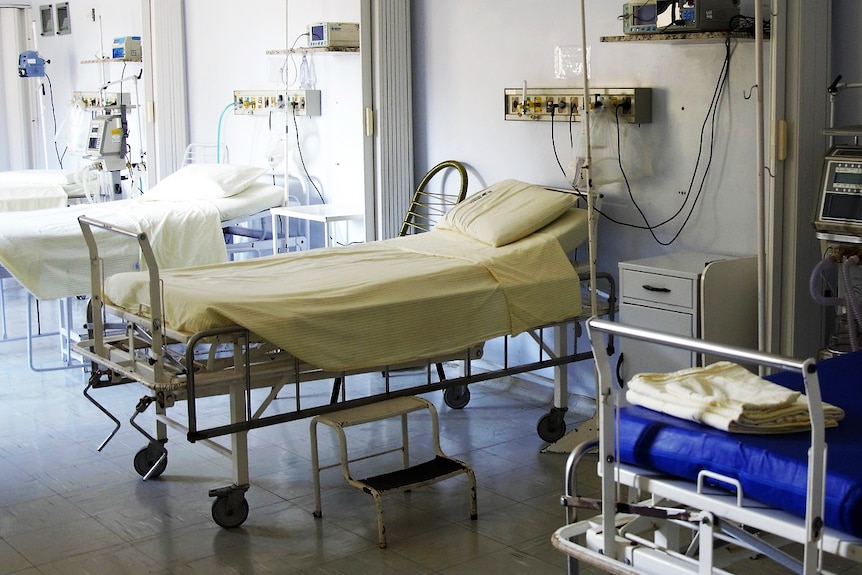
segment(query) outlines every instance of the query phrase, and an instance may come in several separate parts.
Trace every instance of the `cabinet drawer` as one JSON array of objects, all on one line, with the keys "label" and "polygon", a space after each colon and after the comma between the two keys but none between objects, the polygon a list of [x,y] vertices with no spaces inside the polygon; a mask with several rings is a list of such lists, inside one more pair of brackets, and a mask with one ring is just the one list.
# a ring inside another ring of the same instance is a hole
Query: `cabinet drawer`
[{"label": "cabinet drawer", "polygon": [[[636,374],[646,372],[667,372],[694,366],[697,357],[692,352],[661,345],[623,338],[620,344],[624,358],[622,375],[626,381]],[[643,305],[632,305],[623,303],[620,307],[620,319],[622,323],[648,329],[659,329],[668,333],[690,337],[697,333],[697,325],[692,314],[650,307]]]},{"label": "cabinet drawer", "polygon": [[621,274],[621,297],[623,302],[633,300],[643,302],[659,303],[689,309],[693,308],[695,303],[694,284],[693,279],[655,273],[651,273],[628,269],[622,269]]}]

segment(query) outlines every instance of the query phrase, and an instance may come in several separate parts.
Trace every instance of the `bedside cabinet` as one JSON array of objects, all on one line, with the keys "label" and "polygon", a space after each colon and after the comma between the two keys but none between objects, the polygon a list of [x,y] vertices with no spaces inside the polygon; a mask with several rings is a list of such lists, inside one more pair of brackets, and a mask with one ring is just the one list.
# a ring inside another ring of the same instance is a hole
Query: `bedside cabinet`
[{"label": "bedside cabinet", "polygon": [[[706,253],[683,252],[619,263],[620,290],[620,323],[721,343],[757,348],[757,270],[755,257],[738,258]],[[710,358],[686,351],[623,338],[619,344],[623,355],[621,374],[625,382],[634,374],[644,372],[664,372],[711,363]]]}]

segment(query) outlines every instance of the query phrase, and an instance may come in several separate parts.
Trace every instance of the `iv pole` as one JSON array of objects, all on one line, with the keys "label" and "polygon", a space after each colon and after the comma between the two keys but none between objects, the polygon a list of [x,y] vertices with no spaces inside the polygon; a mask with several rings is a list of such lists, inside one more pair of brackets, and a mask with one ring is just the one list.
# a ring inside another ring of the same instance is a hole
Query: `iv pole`
[{"label": "iv pole", "polygon": [[756,0],[754,8],[755,16],[755,69],[757,93],[756,106],[756,156],[757,178],[756,186],[757,194],[757,221],[758,235],[757,239],[758,313],[758,348],[761,352],[766,350],[767,342],[767,273],[766,250],[767,243],[766,230],[766,219],[765,150],[763,80],[764,76],[763,67],[763,45],[764,41],[763,32],[762,2]]},{"label": "iv pole", "polygon": [[[48,162],[48,150],[44,104],[42,96],[44,92],[44,85],[40,81],[42,89],[37,91],[36,97],[37,105],[37,122],[40,124],[43,156],[43,166],[46,170],[49,167]],[[31,21],[33,47],[34,51],[38,54],[38,49],[36,29],[36,20]],[[33,161],[35,165],[35,157]]]},{"label": "iv pole", "polygon": [[582,122],[584,132],[586,153],[585,162],[582,168],[586,184],[588,219],[589,272],[590,278],[590,303],[591,315],[596,316],[598,312],[596,281],[596,229],[597,213],[595,209],[591,183],[591,149],[589,107],[591,101],[589,79],[587,42],[586,37],[586,23],[585,0],[580,0],[581,20],[582,59],[584,79],[584,101]]}]

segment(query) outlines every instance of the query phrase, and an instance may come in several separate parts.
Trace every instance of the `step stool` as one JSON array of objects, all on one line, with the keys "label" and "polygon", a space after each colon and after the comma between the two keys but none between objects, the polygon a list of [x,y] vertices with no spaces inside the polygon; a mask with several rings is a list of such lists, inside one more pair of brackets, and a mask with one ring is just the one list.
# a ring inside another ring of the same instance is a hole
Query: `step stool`
[{"label": "step stool", "polygon": [[[381,497],[385,494],[401,492],[428,485],[462,474],[466,474],[470,485],[470,517],[475,520],[477,516],[476,485],[474,472],[466,463],[446,456],[440,448],[437,412],[432,403],[419,397],[405,396],[316,416],[311,420],[310,427],[315,505],[313,515],[317,518],[322,517],[320,487],[320,471],[340,465],[345,482],[372,495],[376,508],[378,528],[378,539],[380,548],[386,548],[385,524]],[[400,415],[402,431],[402,446],[349,460],[344,428],[395,417]],[[430,412],[435,455],[433,459],[410,466],[407,415],[423,409]],[[349,463],[402,450],[403,458],[403,469],[362,479],[354,479],[350,474]],[[317,434],[317,424],[324,424],[335,430],[339,441],[340,453],[340,463],[320,467],[319,462]]]}]

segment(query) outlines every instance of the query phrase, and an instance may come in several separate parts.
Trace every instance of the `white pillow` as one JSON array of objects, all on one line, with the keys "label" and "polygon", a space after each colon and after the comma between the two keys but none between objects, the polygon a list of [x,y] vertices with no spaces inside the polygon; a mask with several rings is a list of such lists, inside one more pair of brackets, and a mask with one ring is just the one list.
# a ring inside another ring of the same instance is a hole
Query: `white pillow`
[{"label": "white pillow", "polygon": [[227,164],[190,164],[168,176],[143,195],[142,199],[150,201],[182,201],[216,199],[230,197],[238,194],[246,189],[258,179],[267,169],[262,167]]},{"label": "white pillow", "polygon": [[454,230],[496,247],[503,246],[518,240],[540,229],[555,220],[569,209],[577,201],[575,195],[549,190],[543,187],[514,180],[504,180],[468,197],[451,209],[438,223],[436,228]]},{"label": "white pillow", "polygon": [[57,185],[62,186],[74,183],[74,171],[70,170],[54,169],[34,169],[32,170],[19,170],[0,172],[0,183],[9,184]]}]

